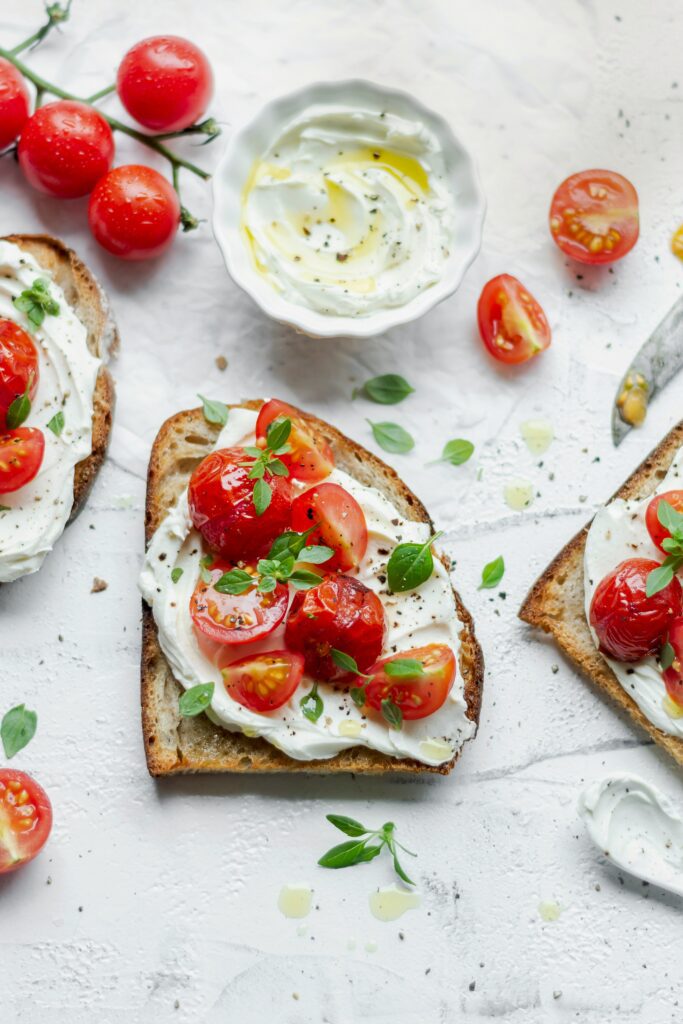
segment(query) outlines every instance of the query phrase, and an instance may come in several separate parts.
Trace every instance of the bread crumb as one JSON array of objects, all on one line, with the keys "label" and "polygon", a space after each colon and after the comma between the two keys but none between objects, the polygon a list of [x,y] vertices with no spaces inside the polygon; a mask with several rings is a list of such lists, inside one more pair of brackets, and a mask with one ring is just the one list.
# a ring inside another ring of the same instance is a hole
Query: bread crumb
[{"label": "bread crumb", "polygon": [[103,591],[108,588],[108,582],[98,577],[94,577],[91,589],[91,593],[98,593]]},{"label": "bread crumb", "polygon": [[228,365],[228,361],[224,355],[220,355],[216,357],[215,362],[216,367],[221,371],[224,371]]}]

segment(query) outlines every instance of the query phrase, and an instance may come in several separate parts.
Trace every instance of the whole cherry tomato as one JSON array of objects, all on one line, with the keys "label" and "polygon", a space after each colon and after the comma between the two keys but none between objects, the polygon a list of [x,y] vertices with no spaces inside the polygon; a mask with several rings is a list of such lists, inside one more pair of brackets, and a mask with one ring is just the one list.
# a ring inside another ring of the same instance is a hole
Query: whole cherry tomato
[{"label": "whole cherry tomato", "polygon": [[551,331],[543,309],[523,285],[514,276],[503,274],[492,279],[484,286],[478,302],[478,321],[481,338],[491,355],[498,360],[510,364],[522,363],[537,355],[549,347],[551,342]]},{"label": "whole cherry tomato", "polygon": [[16,140],[29,116],[30,108],[29,94],[23,77],[10,61],[4,58],[0,58],[0,150],[4,149]]},{"label": "whole cherry tomato", "polygon": [[180,204],[177,193],[167,179],[153,169],[143,165],[124,165],[114,169],[101,179],[93,190],[88,207],[88,220],[92,233],[101,246],[114,255],[127,260],[142,260],[159,256],[173,243],[180,220]]},{"label": "whole cherry tomato", "polygon": [[37,390],[39,377],[38,353],[32,338],[14,321],[0,318],[0,430],[6,430],[6,418],[9,407],[16,398],[27,393],[32,402]]},{"label": "whole cherry tomato", "polygon": [[117,73],[117,89],[119,97],[129,114],[146,127],[157,132],[179,131],[195,123],[206,110],[213,92],[213,76],[208,60],[200,49],[188,40],[176,36],[167,35],[146,38],[132,47],[124,56]]},{"label": "whole cherry tomato", "polygon": [[52,827],[52,807],[44,790],[33,778],[21,771],[0,767],[0,874],[12,872],[32,860],[45,845]]},{"label": "whole cherry tomato", "polygon": [[262,406],[257,420],[256,429],[257,444],[264,446],[268,427],[278,416],[290,419],[292,427],[288,440],[290,451],[280,457],[289,468],[291,477],[296,480],[312,483],[318,482],[328,476],[334,468],[334,456],[328,443],[324,438],[315,436],[306,421],[295,408],[277,399],[272,399]]},{"label": "whole cherry tomato", "polygon": [[552,200],[549,217],[552,237],[560,249],[567,255],[582,263],[591,264],[604,264],[613,262],[625,256],[634,246],[639,236],[638,194],[632,184],[620,174],[606,170],[588,170],[571,175],[557,189]]},{"label": "whole cherry tomato", "polygon": [[358,568],[367,550],[368,534],[365,516],[361,507],[354,497],[338,484],[325,482],[311,488],[296,498],[292,506],[292,528],[298,532],[304,532],[317,524],[317,528],[309,537],[307,543],[311,545],[321,544],[330,547],[336,554],[324,563],[325,570],[338,569],[344,572]]},{"label": "whole cherry tomato", "polygon": [[68,100],[59,100],[38,108],[23,126],[18,147],[18,158],[20,166],[28,182],[38,190],[60,198],[74,198],[88,194],[111,166],[114,154],[114,141],[110,125],[96,109],[81,102]]}]

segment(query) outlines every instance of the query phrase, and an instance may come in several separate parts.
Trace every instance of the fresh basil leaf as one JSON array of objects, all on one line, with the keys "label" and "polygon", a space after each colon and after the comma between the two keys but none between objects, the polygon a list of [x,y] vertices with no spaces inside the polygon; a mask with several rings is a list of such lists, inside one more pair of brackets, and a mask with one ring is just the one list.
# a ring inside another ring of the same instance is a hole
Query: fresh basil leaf
[{"label": "fresh basil leaf", "polygon": [[55,316],[59,314],[60,307],[57,301],[49,293],[49,281],[45,278],[38,278],[33,283],[30,288],[24,289],[19,296],[12,300],[15,308],[26,313],[27,318],[33,326],[38,327],[42,325],[46,314]]},{"label": "fresh basil leaf", "polygon": [[661,525],[672,535],[679,531],[683,530],[683,514],[675,509],[670,503],[663,499],[658,502],[657,509],[657,517]]},{"label": "fresh basil leaf", "polygon": [[306,570],[298,569],[292,572],[288,580],[296,590],[307,590],[319,584],[323,578],[320,575]]},{"label": "fresh basil leaf", "polygon": [[395,659],[386,663],[384,667],[384,671],[387,676],[391,678],[404,679],[413,679],[418,678],[424,675],[425,671],[421,662],[415,659]]},{"label": "fresh basil leaf", "polygon": [[274,576],[265,575],[261,578],[258,584],[258,590],[263,593],[269,593],[276,589],[277,583],[278,582]]},{"label": "fresh basil leaf", "polygon": [[350,840],[333,847],[319,859],[318,864],[324,867],[336,869],[354,865],[362,862],[368,858],[365,853],[367,840],[356,841]]},{"label": "fresh basil leaf", "polygon": [[268,558],[272,559],[280,558],[286,554],[290,554],[296,558],[303,549],[310,534],[316,529],[318,524],[316,524],[308,530],[302,533],[294,531],[286,531],[276,538],[271,547]]},{"label": "fresh basil leaf", "polygon": [[387,577],[390,590],[395,593],[403,592],[414,589],[422,584],[431,577],[434,568],[433,557],[431,547],[434,542],[441,534],[437,533],[422,545],[418,543],[403,543],[396,546],[392,552],[387,565]]},{"label": "fresh basil leaf", "polygon": [[404,428],[397,424],[388,422],[377,423],[369,421],[376,443],[386,451],[397,454],[406,453],[413,449],[415,443],[413,438]]},{"label": "fresh basil leaf", "polygon": [[367,829],[358,821],[349,817],[341,815],[329,814],[325,817],[331,824],[349,836],[354,837],[358,837],[369,834],[371,830]]},{"label": "fresh basil leaf", "polygon": [[391,727],[397,730],[401,730],[403,723],[403,715],[401,709],[394,702],[391,698],[386,698],[381,701],[381,712],[383,717]]},{"label": "fresh basil leaf", "polygon": [[266,469],[273,474],[277,476],[284,477],[289,476],[289,468],[278,458],[270,460],[266,465]]},{"label": "fresh basil leaf", "polygon": [[354,658],[340,650],[332,647],[330,654],[333,661],[336,666],[346,672],[353,673],[357,675],[362,675]]},{"label": "fresh basil leaf", "polygon": [[681,540],[677,539],[676,535],[662,538],[661,547],[669,554],[678,554],[683,553],[683,544]]},{"label": "fresh basil leaf", "polygon": [[65,423],[65,419],[63,411],[59,410],[49,421],[47,424],[47,428],[51,430],[56,436],[60,436],[64,428]]},{"label": "fresh basil leaf", "polygon": [[648,575],[646,581],[646,596],[650,597],[664,589],[672,582],[675,572],[683,560],[683,559],[675,555],[670,555],[665,560],[657,569],[651,571]]},{"label": "fresh basil leaf", "polygon": [[365,703],[365,689],[362,687],[351,687],[349,691],[351,697],[354,703],[360,708],[364,707]]},{"label": "fresh basil leaf", "polygon": [[0,734],[7,759],[11,759],[30,742],[35,733],[37,725],[37,715],[34,711],[28,710],[23,703],[6,712],[0,724]]},{"label": "fresh basil leaf", "polygon": [[185,717],[192,717],[196,716],[205,710],[209,706],[214,692],[215,686],[213,682],[199,684],[184,691],[179,700],[179,706],[180,714]]},{"label": "fresh basil leaf", "polygon": [[324,710],[324,703],[318,692],[317,684],[313,684],[311,691],[300,699],[300,706],[305,717],[313,723],[317,722]]},{"label": "fresh basil leaf", "polygon": [[323,545],[304,546],[299,553],[298,558],[299,561],[311,564],[321,564],[332,558],[335,553],[333,549]]},{"label": "fresh basil leaf", "polygon": [[212,575],[209,569],[213,563],[213,556],[209,555],[205,555],[200,560],[200,579],[206,584],[211,584],[212,580]]},{"label": "fresh basil leaf", "polygon": [[213,589],[222,594],[237,596],[242,594],[251,589],[255,582],[254,577],[247,572],[241,569],[235,568],[223,574],[213,585]]},{"label": "fresh basil leaf", "polygon": [[[263,449],[253,446],[244,446],[244,452],[250,456],[254,458],[258,458],[260,459],[263,455]],[[239,463],[243,466],[249,465],[252,463]]]},{"label": "fresh basil leaf", "polygon": [[399,403],[415,390],[400,374],[385,374],[369,379],[361,388],[362,393],[371,400],[380,404],[390,405]]},{"label": "fresh basil leaf", "polygon": [[8,430],[13,430],[17,428],[26,421],[31,411],[31,402],[29,393],[32,381],[29,381],[26,391],[14,399],[9,406],[6,413],[6,425]]},{"label": "fresh basil leaf", "polygon": [[474,451],[474,446],[470,441],[463,439],[454,439],[447,442],[444,447],[439,461],[448,462],[454,466],[458,466],[469,460]]},{"label": "fresh basil leaf", "polygon": [[282,448],[287,442],[291,433],[292,425],[291,420],[286,417],[278,417],[269,424],[266,433],[267,446],[273,451]]},{"label": "fresh basil leaf", "polygon": [[257,516],[261,516],[267,509],[271,503],[272,495],[272,491],[270,485],[262,478],[255,481],[253,493],[253,503]]},{"label": "fresh basil leaf", "polygon": [[252,463],[249,474],[249,478],[255,480],[264,478],[266,471],[266,463],[261,460]]},{"label": "fresh basil leaf", "polygon": [[227,422],[229,414],[229,408],[223,403],[217,400],[211,400],[198,393],[198,396],[202,403],[204,417],[209,423],[224,426]]},{"label": "fresh basil leaf", "polygon": [[670,642],[666,641],[662,647],[659,656],[659,661],[661,669],[665,671],[672,666],[676,658],[675,650]]},{"label": "fresh basil leaf", "polygon": [[174,567],[171,573],[171,581],[175,584],[179,581],[183,574],[184,570],[180,567]]},{"label": "fresh basil leaf", "polygon": [[498,585],[503,577],[505,570],[504,558],[499,556],[491,562],[486,564],[482,571],[481,582],[478,589],[491,589]]},{"label": "fresh basil leaf", "polygon": [[403,881],[409,885],[416,885],[409,877],[402,867],[399,862],[395,844],[393,841],[388,844],[393,857],[394,869],[396,873]]}]

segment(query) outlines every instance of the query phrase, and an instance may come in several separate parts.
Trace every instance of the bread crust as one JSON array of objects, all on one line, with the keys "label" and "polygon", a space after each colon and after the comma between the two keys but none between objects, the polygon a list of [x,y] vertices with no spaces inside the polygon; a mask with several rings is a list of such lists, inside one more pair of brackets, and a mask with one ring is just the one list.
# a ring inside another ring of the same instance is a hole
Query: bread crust
[{"label": "bread crust", "polygon": [[[142,623],[141,696],[143,733],[148,769],[152,776],[199,772],[303,772],[321,774],[345,772],[376,774],[411,773],[449,774],[459,756],[440,766],[429,766],[412,759],[397,759],[356,745],[328,759],[301,762],[291,758],[261,738],[252,739],[213,724],[205,715],[184,719],[178,713],[178,699],[182,690],[174,677],[160,647],[152,611],[143,600]],[[149,463],[145,525],[147,543],[186,485],[193,469],[213,447],[220,428],[207,423],[200,408],[175,414],[163,424],[154,443]],[[432,524],[423,505],[390,467],[326,422],[299,410],[316,435],[330,443],[337,464],[363,482],[372,483],[389,496],[404,517]],[[473,619],[454,590],[462,630],[461,666],[464,678],[468,717],[478,725],[481,703],[484,672],[483,654],[475,636]],[[241,408],[259,409],[261,400],[241,403]]]},{"label": "bread crust", "polygon": [[[523,621],[552,635],[557,644],[586,677],[617,704],[679,763],[683,765],[683,739],[664,733],[653,725],[622,686],[604,658],[595,646],[585,615],[585,594],[583,578],[583,563],[586,538],[592,519],[570,541],[553,560],[533,585],[519,611],[519,616]],[[651,494],[665,476],[678,450],[683,444],[683,419],[666,436],[629,477],[610,500],[616,498],[641,500]]]},{"label": "bread crust", "polygon": [[[104,360],[118,349],[119,335],[106,295],[93,274],[76,254],[60,240],[46,234],[12,234],[2,239],[15,244],[34,257],[40,266],[50,271],[55,281],[62,289],[67,300],[86,327],[88,348],[93,355]],[[82,509],[105,457],[110,439],[115,401],[114,383],[109,371],[103,363],[98,372],[93,398],[92,443],[91,453],[76,465],[74,476],[74,501],[69,519],[70,524]]]}]

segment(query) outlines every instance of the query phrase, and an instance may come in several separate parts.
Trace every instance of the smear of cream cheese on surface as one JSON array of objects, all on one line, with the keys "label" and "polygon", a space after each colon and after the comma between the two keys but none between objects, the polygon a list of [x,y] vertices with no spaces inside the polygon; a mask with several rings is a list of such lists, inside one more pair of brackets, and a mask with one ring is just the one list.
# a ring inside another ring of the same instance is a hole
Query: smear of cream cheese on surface
[{"label": "smear of cream cheese on surface", "polygon": [[[354,496],[365,512],[369,537],[368,549],[356,576],[379,595],[386,613],[387,629],[384,654],[433,643],[448,643],[456,654],[458,669],[454,685],[442,708],[426,719],[404,722],[402,730],[391,729],[382,719],[363,716],[346,691],[324,682],[319,687],[325,710],[316,724],[303,717],[299,704],[313,683],[307,675],[291,699],[280,709],[260,715],[235,702],[226,692],[215,656],[235,661],[249,653],[284,648],[284,622],[262,641],[244,646],[232,653],[227,645],[216,645],[213,657],[197,641],[189,610],[189,601],[199,577],[199,560],[202,554],[201,537],[191,526],[185,490],[150,540],[140,579],[140,590],[153,611],[161,646],[178,681],[186,688],[211,680],[216,684],[209,715],[217,723],[250,736],[261,736],[293,758],[303,760],[331,757],[345,749],[361,744],[398,758],[410,757],[431,765],[447,762],[476,729],[467,715],[459,653],[461,629],[448,572],[436,558],[434,575],[416,591],[392,595],[387,592],[385,580],[386,564],[392,548],[401,541],[425,542],[430,535],[427,524],[405,521],[394,506],[375,488],[364,486],[337,468],[326,480],[340,484]],[[230,410],[229,420],[217,439],[216,448],[253,444],[257,413],[239,408]],[[174,585],[170,573],[178,566],[184,573]]]},{"label": "smear of cream cheese on surface", "polygon": [[[90,453],[92,445],[93,393],[101,361],[92,356],[87,346],[87,330],[68,303],[61,289],[29,254],[8,241],[0,241],[0,318],[16,321],[33,339],[39,354],[39,383],[29,416],[22,426],[39,428],[45,437],[45,453],[39,472],[29,484],[10,494],[0,494],[0,505],[8,508],[0,513],[0,582],[8,582],[38,570],[67,523],[73,504],[74,467]],[[48,279],[50,293],[59,303],[59,314],[46,315],[41,327],[34,327],[11,301],[39,278]],[[46,426],[59,410],[64,414],[64,429],[59,437]]]},{"label": "smear of cream cheese on surface", "polygon": [[595,845],[616,865],[633,875],[683,896],[683,819],[666,795],[653,785],[638,776],[625,773],[616,773],[588,786],[579,798],[579,812]]},{"label": "smear of cream cheese on surface", "polygon": [[[677,454],[666,476],[655,491],[641,501],[616,499],[598,511],[587,534],[584,561],[585,612],[590,626],[590,605],[598,584],[624,560],[639,557],[662,561],[664,556],[652,542],[645,523],[645,512],[654,495],[683,487],[683,448]],[[683,737],[683,717],[676,717],[676,706],[669,700],[664,682],[655,657],[648,657],[634,663],[622,663],[606,656],[607,661],[624,690],[631,696],[652,724],[668,734]],[[592,637],[598,646],[595,634],[591,627]]]},{"label": "smear of cream cheese on surface", "polygon": [[289,123],[253,168],[244,189],[242,231],[256,268],[285,299],[324,314],[361,316],[390,307],[402,306],[441,278],[448,258],[455,220],[455,201],[448,184],[443,154],[436,136],[422,124],[387,112],[316,105]]}]

